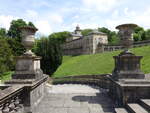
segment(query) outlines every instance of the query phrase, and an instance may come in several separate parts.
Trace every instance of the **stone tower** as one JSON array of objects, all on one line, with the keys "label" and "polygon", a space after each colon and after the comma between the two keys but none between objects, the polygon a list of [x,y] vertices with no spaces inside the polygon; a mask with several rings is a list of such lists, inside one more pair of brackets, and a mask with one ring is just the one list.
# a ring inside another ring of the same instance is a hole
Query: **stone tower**
[{"label": "stone tower", "polygon": [[81,35],[81,30],[78,24],[76,27],[75,34],[80,35]]},{"label": "stone tower", "polygon": [[75,30],[73,30],[75,31],[70,34],[72,36],[66,39],[67,42],[75,40],[81,38],[82,36],[80,27],[77,25]]}]

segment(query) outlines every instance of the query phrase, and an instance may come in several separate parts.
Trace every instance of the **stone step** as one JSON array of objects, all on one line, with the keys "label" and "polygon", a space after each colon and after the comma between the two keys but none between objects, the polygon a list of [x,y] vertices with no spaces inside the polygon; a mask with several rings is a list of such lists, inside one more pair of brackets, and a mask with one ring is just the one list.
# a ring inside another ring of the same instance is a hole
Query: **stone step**
[{"label": "stone step", "polygon": [[148,110],[149,113],[150,113],[150,99],[140,99],[140,100],[139,104],[145,108],[147,110]]},{"label": "stone step", "polygon": [[132,113],[150,113],[140,105],[136,103],[131,103],[133,104],[127,104],[127,108],[129,112],[130,111]]},{"label": "stone step", "polygon": [[130,113],[124,108],[115,108],[115,113]]}]

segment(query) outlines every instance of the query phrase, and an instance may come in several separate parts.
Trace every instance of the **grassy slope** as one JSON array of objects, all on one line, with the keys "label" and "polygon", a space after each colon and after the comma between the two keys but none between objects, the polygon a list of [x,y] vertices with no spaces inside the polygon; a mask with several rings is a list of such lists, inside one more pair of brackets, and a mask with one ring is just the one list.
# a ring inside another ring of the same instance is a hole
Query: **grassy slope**
[{"label": "grassy slope", "polygon": [[[54,74],[53,76],[57,77],[61,77],[69,75],[85,75],[96,74],[111,73],[114,67],[114,63],[113,56],[117,55],[121,52],[119,51],[115,51],[113,52],[106,52],[101,54],[87,55],[76,56],[74,57],[69,56],[65,56],[62,64]],[[144,73],[150,73],[150,46],[146,46],[144,47],[136,48],[132,49],[133,53],[136,53],[134,54],[144,56],[144,58],[142,60],[142,71],[144,71]]]}]

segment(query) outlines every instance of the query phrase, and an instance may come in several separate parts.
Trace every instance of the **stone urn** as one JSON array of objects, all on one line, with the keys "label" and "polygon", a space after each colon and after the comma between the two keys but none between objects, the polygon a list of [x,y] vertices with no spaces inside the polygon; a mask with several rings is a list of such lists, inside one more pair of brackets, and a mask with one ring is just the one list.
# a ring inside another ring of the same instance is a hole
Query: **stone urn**
[{"label": "stone urn", "polygon": [[138,26],[134,24],[123,24],[118,26],[117,25],[116,29],[119,29],[119,34],[121,41],[121,43],[125,50],[118,55],[119,56],[114,56],[115,64],[115,68],[114,68],[112,76],[114,80],[125,79],[143,79],[145,76],[143,72],[141,71],[140,62],[142,58],[142,56],[137,56],[131,52],[130,53],[129,48],[131,48],[133,44],[133,38],[132,34],[134,30],[135,26],[136,27]]},{"label": "stone urn", "polygon": [[124,52],[129,52],[129,48],[131,48],[133,44],[133,37],[132,33],[133,33],[135,27],[137,27],[137,25],[135,24],[123,24],[118,26],[115,28],[119,30],[118,34],[119,34],[121,44],[124,48],[125,49]]},{"label": "stone urn", "polygon": [[25,48],[26,48],[26,52],[23,54],[29,56],[33,56],[34,54],[34,52],[33,54],[31,50],[33,46],[35,41],[35,37],[34,36],[36,32],[38,29],[31,27],[27,26],[25,27],[21,27],[20,30],[21,28],[22,38],[22,43]]}]

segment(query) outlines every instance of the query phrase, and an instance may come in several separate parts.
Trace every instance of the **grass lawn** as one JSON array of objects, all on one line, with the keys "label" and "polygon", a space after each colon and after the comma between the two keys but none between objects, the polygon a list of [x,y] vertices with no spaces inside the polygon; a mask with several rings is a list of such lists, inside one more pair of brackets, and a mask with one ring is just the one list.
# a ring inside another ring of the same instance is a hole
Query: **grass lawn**
[{"label": "grass lawn", "polygon": [[2,83],[5,81],[10,80],[11,79],[11,75],[14,73],[11,71],[10,72],[6,72],[2,75],[1,75],[0,79]]},{"label": "grass lawn", "polygon": [[[53,75],[55,77],[61,77],[73,75],[85,75],[98,74],[111,73],[114,67],[114,61],[113,56],[119,55],[120,51],[115,51],[113,52],[108,52],[96,54],[91,55],[87,55],[73,56],[75,57],[69,56],[64,56],[62,65],[61,65]],[[145,73],[150,73],[150,46],[144,46],[146,47],[133,48],[131,51],[137,55],[142,56],[143,56],[142,63],[141,61],[142,67],[141,66],[142,70]]]}]

